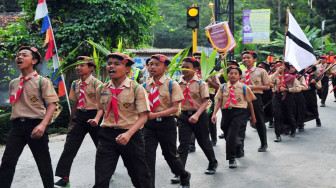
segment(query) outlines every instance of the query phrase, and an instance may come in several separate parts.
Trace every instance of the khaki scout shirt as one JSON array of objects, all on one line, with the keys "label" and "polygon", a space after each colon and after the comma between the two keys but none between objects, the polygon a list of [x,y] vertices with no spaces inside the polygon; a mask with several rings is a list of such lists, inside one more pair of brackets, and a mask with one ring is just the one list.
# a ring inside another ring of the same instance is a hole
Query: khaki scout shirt
[{"label": "khaki scout shirt", "polygon": [[[256,99],[256,97],[248,86],[246,86],[246,91],[244,95],[244,88],[243,90],[244,84],[238,81],[234,84],[233,83],[233,88],[236,100],[237,100],[238,104],[233,104],[231,99],[229,107],[240,108],[247,108],[249,102]],[[230,86],[231,86],[230,82],[229,82],[225,84],[224,91],[222,90],[223,86],[224,85],[221,85],[215,97],[218,101],[219,102],[221,102],[221,107],[223,110],[229,97]]]},{"label": "khaki scout shirt", "polygon": [[[211,81],[219,85],[220,85],[219,76],[217,75],[213,75],[215,76],[211,76],[210,79]],[[216,89],[211,87],[210,86],[208,83],[209,93],[209,94],[213,94],[212,95],[216,94]]]},{"label": "khaki scout shirt", "polygon": [[[158,86],[159,92],[159,99],[160,103],[158,107],[156,108],[155,112],[160,112],[172,107],[174,102],[181,102],[184,98],[183,92],[182,91],[179,85],[176,81],[173,81],[171,85],[172,89],[172,93],[169,92],[169,85],[170,79],[165,75],[163,75],[159,81],[164,84],[162,84]],[[150,94],[150,90],[153,86],[154,80],[153,78],[150,78],[150,80],[146,82],[146,86],[145,88],[148,94],[149,92]]]},{"label": "khaki scout shirt", "polygon": [[[271,81],[269,76],[265,70],[261,68],[253,66],[251,69],[252,71],[250,72],[249,85],[263,86],[264,85],[270,84]],[[262,94],[263,92],[263,90],[261,89],[253,89],[252,91],[253,93],[257,93]],[[246,73],[247,70],[244,70],[242,76],[242,81],[245,81]]]},{"label": "khaki scout shirt", "polygon": [[[85,99],[86,99],[84,103],[84,109],[88,110],[97,109],[97,103],[96,92],[96,88],[102,84],[103,83],[92,75],[90,75],[84,82],[88,85],[84,86],[84,91]],[[80,84],[83,83],[81,79],[77,79],[71,86],[69,97],[69,99],[73,101],[74,102],[78,102],[79,100],[80,92],[80,88],[81,88]],[[73,87],[75,83],[75,90]]]},{"label": "khaki scout shirt", "polygon": [[[301,90],[300,82],[295,78],[294,82],[291,84],[286,84],[286,86],[289,90],[289,92],[296,93],[296,92],[300,92]],[[273,92],[278,92],[280,83],[279,74],[280,73],[276,72],[272,75],[271,74],[271,78],[273,85],[274,83],[274,87],[272,89]]]},{"label": "khaki scout shirt", "polygon": [[[13,104],[12,109],[11,119],[19,118],[21,117],[35,119],[43,119],[45,115],[46,111],[46,107],[44,105],[43,98],[47,104],[58,102],[59,100],[58,96],[50,80],[46,78],[42,78],[41,83],[41,91],[39,82],[41,77],[39,74],[38,76],[31,79],[23,83],[23,90],[17,102]],[[9,98],[13,95],[18,91],[20,83],[20,78],[23,78],[22,73],[19,77],[11,81],[9,85]],[[27,79],[37,73],[36,70],[25,77]]]},{"label": "khaki scout shirt", "polygon": [[[102,124],[101,122],[101,127],[115,127],[123,129],[130,129],[133,125],[139,118],[139,113],[146,112],[150,110],[148,101],[148,97],[143,87],[139,84],[132,80],[127,77],[121,84],[119,87],[125,86],[125,89],[117,96],[118,106],[118,124],[116,124],[112,107],[106,120],[105,118],[106,114],[112,98],[112,94],[110,90],[110,86],[115,86],[111,80],[108,82],[98,87],[97,88],[97,102],[98,110],[104,110],[105,114],[104,113]],[[136,85],[137,87],[135,91]]]},{"label": "khaki scout shirt", "polygon": [[304,76],[301,76],[300,80],[299,78],[299,82],[301,89],[301,91],[304,91],[308,89],[307,84],[306,86],[306,81]]},{"label": "khaki scout shirt", "polygon": [[[198,78],[196,74],[195,74],[193,78],[189,81],[195,80],[194,81],[193,83],[189,85],[189,93],[191,97],[195,108],[192,107],[187,97],[185,100],[185,102],[182,106],[181,104],[181,110],[186,111],[191,111],[198,110],[202,104],[203,103],[202,99],[209,98],[209,95],[208,86],[203,80],[200,85],[200,79]],[[184,79],[182,75],[180,82],[179,83],[179,84],[183,92],[185,90],[187,82]]]}]

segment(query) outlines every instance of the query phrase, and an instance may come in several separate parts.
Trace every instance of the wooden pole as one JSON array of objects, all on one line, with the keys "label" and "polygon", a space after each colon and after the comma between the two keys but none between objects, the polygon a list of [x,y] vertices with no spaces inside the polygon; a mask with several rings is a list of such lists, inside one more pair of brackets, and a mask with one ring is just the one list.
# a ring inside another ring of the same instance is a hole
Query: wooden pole
[{"label": "wooden pole", "polygon": [[[285,39],[284,43],[283,52],[282,65],[284,65],[284,62],[286,50],[286,38],[287,38],[286,36],[288,31],[289,15],[289,7],[287,7],[286,16],[286,20],[285,35]],[[282,71],[281,76],[281,80],[280,84],[284,83],[283,82],[284,76],[284,71]]]}]

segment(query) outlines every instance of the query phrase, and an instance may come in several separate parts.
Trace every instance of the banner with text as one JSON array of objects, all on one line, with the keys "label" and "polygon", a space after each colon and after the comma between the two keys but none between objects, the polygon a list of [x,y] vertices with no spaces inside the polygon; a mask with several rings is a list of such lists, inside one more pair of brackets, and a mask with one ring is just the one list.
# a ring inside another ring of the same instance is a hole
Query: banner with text
[{"label": "banner with text", "polygon": [[266,44],[270,42],[270,9],[257,9],[253,10],[243,10],[243,44]]},{"label": "banner with text", "polygon": [[228,22],[222,22],[217,24],[209,26],[205,28],[206,32],[206,36],[207,36],[213,48],[216,49],[219,54],[227,53],[233,49],[236,45],[235,39],[234,38],[229,27]]}]

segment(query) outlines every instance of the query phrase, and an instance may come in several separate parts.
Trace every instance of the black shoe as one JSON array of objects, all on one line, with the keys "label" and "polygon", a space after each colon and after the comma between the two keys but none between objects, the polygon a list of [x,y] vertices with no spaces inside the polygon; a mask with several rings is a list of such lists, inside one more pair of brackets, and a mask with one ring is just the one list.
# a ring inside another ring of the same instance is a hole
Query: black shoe
[{"label": "black shoe", "polygon": [[289,135],[289,131],[284,131],[284,135]]},{"label": "black shoe", "polygon": [[292,130],[289,135],[290,138],[294,138],[296,135],[296,130]]},{"label": "black shoe", "polygon": [[336,102],[336,99],[333,101]]},{"label": "black shoe", "polygon": [[237,168],[237,164],[235,160],[236,159],[232,159],[230,160],[229,161],[229,168],[234,169],[232,168]]},{"label": "black shoe", "polygon": [[205,170],[205,174],[215,174],[216,170],[218,166],[218,163],[216,159],[214,162],[210,162],[206,171]]},{"label": "black shoe", "polygon": [[316,127],[321,127],[321,122],[319,118],[317,119],[316,120]]},{"label": "black shoe", "polygon": [[189,148],[189,152],[195,152],[196,148],[194,145],[190,145]]},{"label": "black shoe", "polygon": [[171,179],[172,184],[175,184],[180,183],[180,176],[176,175]]},{"label": "black shoe", "polygon": [[223,133],[218,136],[220,139],[224,139],[224,133]]},{"label": "black shoe", "polygon": [[187,175],[184,177],[181,176],[180,179],[180,188],[190,188],[190,182],[191,174],[187,171],[186,170]]},{"label": "black shoe", "polygon": [[54,187],[59,187],[57,188],[66,187],[70,187],[70,183],[68,179],[64,178],[61,179],[55,183],[54,182]]},{"label": "black shoe", "polygon": [[325,103],[321,103],[321,106],[319,107],[326,107]]},{"label": "black shoe", "polygon": [[275,137],[274,142],[281,142],[282,141],[281,136],[276,136],[276,139]]},{"label": "black shoe", "polygon": [[298,127],[298,132],[304,132],[304,127],[300,127],[299,129]]},{"label": "black shoe", "polygon": [[261,146],[258,148],[258,152],[266,152],[268,147],[268,145],[263,145],[265,146]]},{"label": "black shoe", "polygon": [[270,128],[274,128],[274,124],[272,120],[271,122],[270,120],[268,128],[269,127]]},{"label": "black shoe", "polygon": [[212,141],[212,145],[215,146],[216,146],[217,140],[216,141]]}]

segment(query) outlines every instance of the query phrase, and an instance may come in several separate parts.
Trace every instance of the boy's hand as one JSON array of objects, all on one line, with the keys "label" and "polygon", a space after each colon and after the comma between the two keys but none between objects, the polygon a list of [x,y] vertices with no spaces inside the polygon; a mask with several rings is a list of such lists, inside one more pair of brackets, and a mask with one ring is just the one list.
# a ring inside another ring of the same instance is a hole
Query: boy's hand
[{"label": "boy's hand", "polygon": [[126,133],[121,134],[116,137],[116,142],[121,145],[126,145],[129,141],[131,136],[128,132],[124,132]]},{"label": "boy's hand", "polygon": [[282,86],[280,88],[281,93],[282,92],[287,91],[287,88],[286,88]]},{"label": "boy's hand", "polygon": [[195,114],[193,115],[187,120],[191,123],[196,123],[198,121],[199,117],[199,115]]},{"label": "boy's hand", "polygon": [[211,119],[212,123],[216,124],[216,118],[217,120],[216,115],[213,115]]},{"label": "boy's hand", "polygon": [[152,112],[149,112],[148,117],[150,120],[157,118],[157,114]]},{"label": "boy's hand", "polygon": [[312,79],[311,82],[312,84],[316,84],[316,80],[314,79]]},{"label": "boy's hand", "polygon": [[255,125],[257,121],[256,122],[256,117],[254,116],[255,117],[251,117],[250,125],[251,123],[251,125]]},{"label": "boy's hand", "polygon": [[36,126],[33,130],[30,136],[31,136],[32,139],[38,139],[42,137],[44,133],[46,126],[40,124]]},{"label": "boy's hand", "polygon": [[86,122],[91,123],[89,124],[93,127],[96,127],[98,124],[98,120],[94,119],[90,119]]}]

